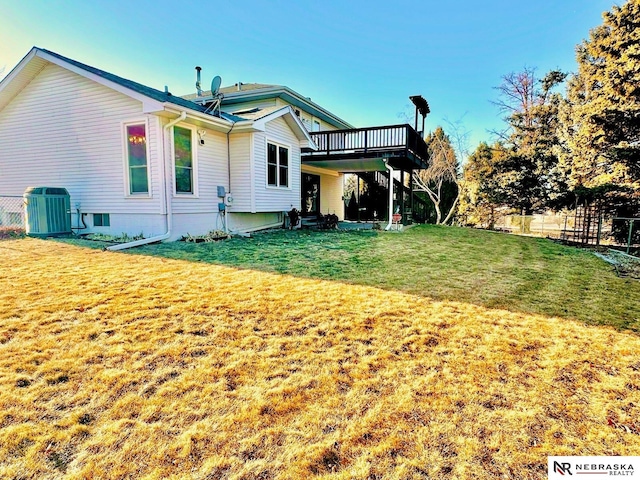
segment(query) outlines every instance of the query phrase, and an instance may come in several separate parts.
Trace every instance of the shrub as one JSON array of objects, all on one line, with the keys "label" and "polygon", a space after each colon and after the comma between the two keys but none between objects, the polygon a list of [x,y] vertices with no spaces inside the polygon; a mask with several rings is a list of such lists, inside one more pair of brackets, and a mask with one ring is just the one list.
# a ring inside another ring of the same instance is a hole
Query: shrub
[{"label": "shrub", "polygon": [[26,235],[24,228],[20,227],[6,227],[0,226],[0,240],[22,238]]}]

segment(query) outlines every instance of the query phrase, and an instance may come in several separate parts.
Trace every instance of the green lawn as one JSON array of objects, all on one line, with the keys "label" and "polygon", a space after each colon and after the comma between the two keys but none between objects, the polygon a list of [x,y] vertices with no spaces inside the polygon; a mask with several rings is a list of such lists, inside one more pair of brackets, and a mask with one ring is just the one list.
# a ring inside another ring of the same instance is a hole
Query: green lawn
[{"label": "green lawn", "polygon": [[[141,254],[274,272],[302,277],[339,281],[400,291],[439,300],[455,301],[520,312],[572,318],[593,324],[607,324],[622,329],[640,331],[640,284],[637,280],[618,278],[612,267],[588,251],[556,244],[548,240],[462,228],[424,225],[412,228],[402,233],[365,231],[339,231],[323,232],[301,231],[281,231],[255,234],[250,238],[234,238],[223,242],[197,244],[180,242],[158,244],[129,250],[131,254]],[[77,244],[101,247],[102,243],[74,240],[66,240]]]}]

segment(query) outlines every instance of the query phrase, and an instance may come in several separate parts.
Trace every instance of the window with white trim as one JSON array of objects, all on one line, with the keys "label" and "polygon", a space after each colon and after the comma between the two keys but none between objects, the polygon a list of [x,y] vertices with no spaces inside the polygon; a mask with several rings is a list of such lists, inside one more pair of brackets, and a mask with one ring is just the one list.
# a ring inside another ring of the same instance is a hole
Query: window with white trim
[{"label": "window with white trim", "polygon": [[93,223],[95,227],[99,227],[102,226],[106,227],[110,226],[110,216],[107,212],[107,214],[103,213],[99,213],[97,214],[93,214]]},{"label": "window with white trim", "polygon": [[128,193],[131,195],[144,194],[149,194],[149,168],[147,154],[146,123],[130,124],[125,126],[126,140],[126,157],[128,181]]},{"label": "window with white trim", "polygon": [[194,146],[192,129],[175,126],[173,138],[174,153],[175,193],[178,195],[191,195],[195,194],[195,166],[193,144]]},{"label": "window with white trim", "polygon": [[289,149],[284,146],[268,142],[267,145],[267,185],[275,187],[288,187],[289,183]]}]

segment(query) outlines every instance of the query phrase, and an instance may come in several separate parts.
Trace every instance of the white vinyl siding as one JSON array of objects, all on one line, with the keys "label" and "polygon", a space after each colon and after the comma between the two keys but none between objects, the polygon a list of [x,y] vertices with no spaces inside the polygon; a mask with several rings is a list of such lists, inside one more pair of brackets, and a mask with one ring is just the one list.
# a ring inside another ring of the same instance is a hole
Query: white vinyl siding
[{"label": "white vinyl siding", "polygon": [[[67,188],[71,194],[72,204],[80,203],[83,212],[126,213],[161,213],[161,194],[158,150],[157,146],[159,127],[156,116],[143,116],[141,102],[105,87],[60,67],[49,64],[0,112],[0,163],[2,170],[0,177],[0,192],[6,195],[21,195],[28,186],[55,186]],[[126,195],[125,169],[123,165],[123,121],[142,118],[147,122],[148,159],[150,171],[149,196],[134,197]],[[16,168],[5,168],[9,164]]]},{"label": "white vinyl siding", "polygon": [[[299,117],[302,123],[309,132],[316,131],[321,131],[336,130],[338,128],[313,115],[303,110],[298,107],[292,106],[293,109],[300,112]],[[279,99],[279,103],[283,105],[288,105],[287,103]]]},{"label": "white vinyl siding", "polygon": [[255,211],[255,199],[254,195],[255,183],[254,169],[252,159],[253,139],[254,135],[250,133],[240,133],[230,135],[231,173],[231,179],[230,190],[234,199],[233,205],[227,209],[231,212],[251,212]]},{"label": "white vinyl siding", "polygon": [[[192,137],[194,152],[195,169],[194,178],[194,186],[197,196],[175,192],[175,171],[172,167],[168,179],[171,191],[175,193],[172,197],[172,207],[174,215],[185,214],[207,214],[200,217],[207,226],[208,230],[214,230],[219,223],[218,218],[218,203],[223,200],[217,196],[217,186],[223,186],[228,190],[227,148],[226,134],[206,129],[203,137],[204,145],[198,144],[197,135]],[[173,135],[167,135],[166,144],[167,151],[171,152],[173,159]],[[192,129],[191,125],[181,122],[176,127]],[[174,224],[180,220],[174,218]],[[175,159],[170,163],[174,165]],[[194,230],[188,232],[193,234]]]},{"label": "white vinyl siding", "polygon": [[[256,211],[263,212],[276,212],[289,211],[293,207],[300,209],[300,193],[301,183],[300,166],[300,142],[281,116],[266,123],[266,132],[258,132],[254,134],[254,164],[255,186],[255,199]],[[280,187],[276,188],[268,186],[267,173],[267,142],[289,147],[288,157],[289,169],[288,186],[284,188]]]}]

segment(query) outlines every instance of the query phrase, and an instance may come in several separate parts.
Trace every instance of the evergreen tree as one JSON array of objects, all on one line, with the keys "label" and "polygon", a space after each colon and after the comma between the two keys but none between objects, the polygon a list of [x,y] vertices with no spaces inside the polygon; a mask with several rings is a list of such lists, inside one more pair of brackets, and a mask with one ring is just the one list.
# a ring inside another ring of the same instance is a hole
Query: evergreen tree
[{"label": "evergreen tree", "polygon": [[527,214],[546,209],[558,190],[558,182],[557,170],[558,160],[556,148],[559,143],[558,132],[558,114],[562,96],[553,89],[565,80],[566,74],[559,71],[551,71],[541,79],[536,78],[534,69],[526,69],[522,72],[505,75],[502,83],[498,88],[501,97],[497,104],[506,115],[505,120],[510,128],[501,134],[506,148],[505,155],[496,166],[504,198],[506,204]]},{"label": "evergreen tree", "polygon": [[567,92],[567,99],[562,108],[562,135],[564,142],[563,165],[570,179],[570,187],[575,188],[580,186],[592,188],[608,184],[633,186],[638,190],[640,183],[640,0],[629,0],[622,7],[614,6],[612,11],[603,13],[604,23],[590,31],[589,39],[577,47],[578,73],[571,78]]},{"label": "evergreen tree", "polygon": [[507,196],[502,184],[499,172],[500,164],[508,155],[502,143],[495,143],[492,147],[483,141],[470,156],[464,166],[461,187],[462,191],[458,213],[462,223],[492,229],[497,220],[499,209],[507,204]]}]

